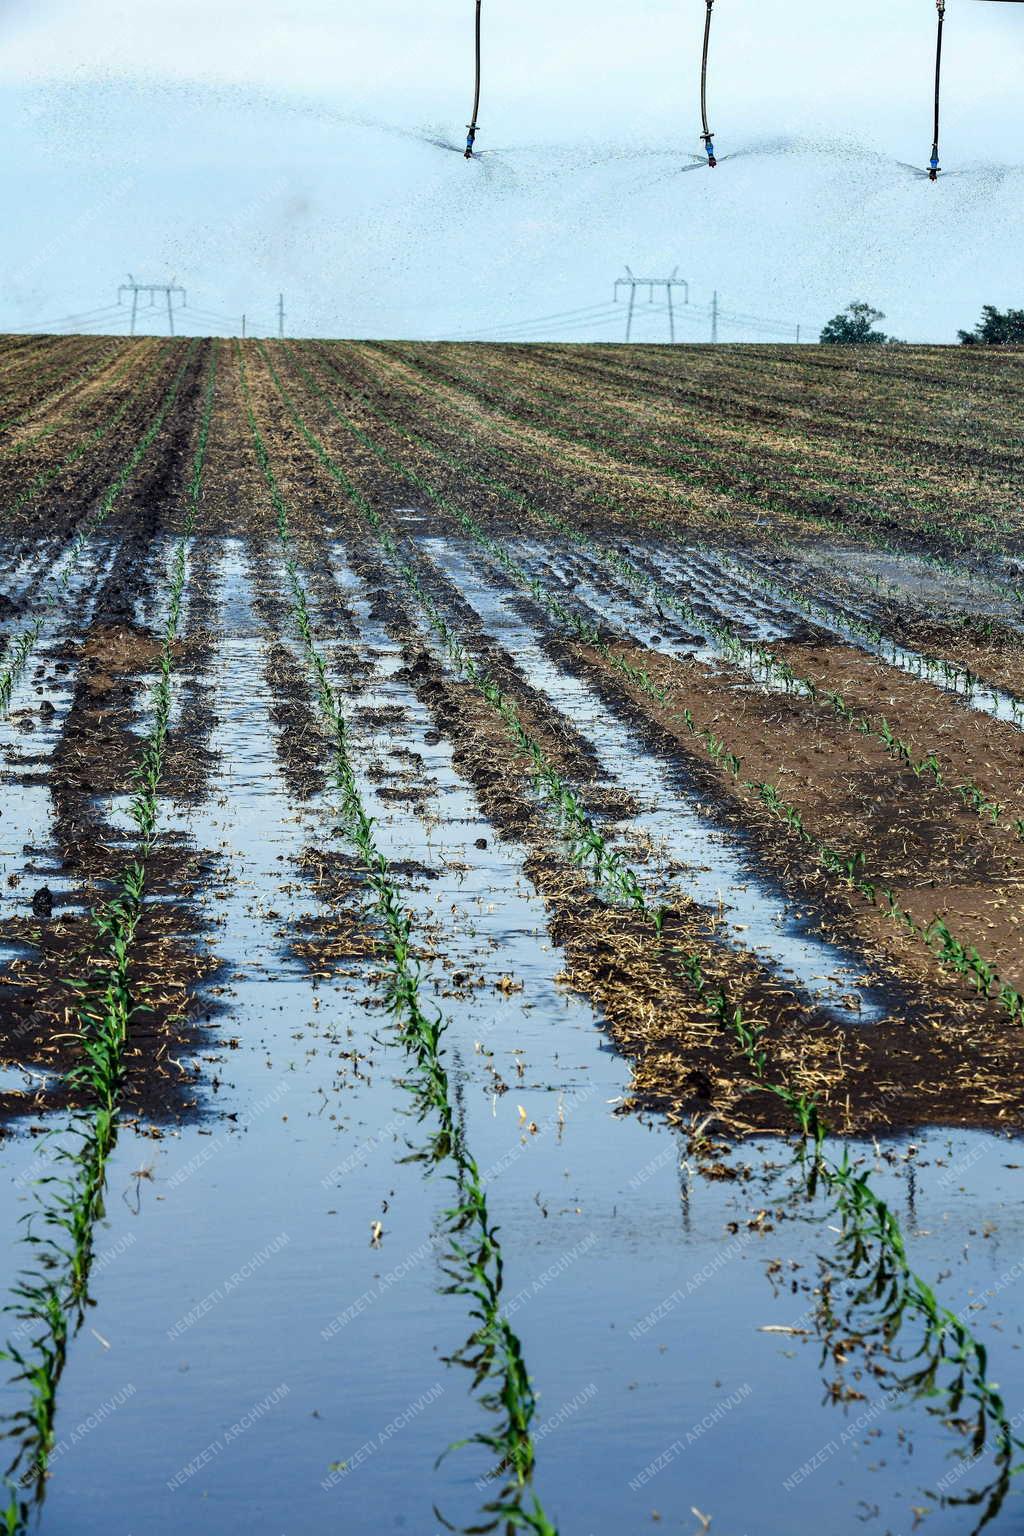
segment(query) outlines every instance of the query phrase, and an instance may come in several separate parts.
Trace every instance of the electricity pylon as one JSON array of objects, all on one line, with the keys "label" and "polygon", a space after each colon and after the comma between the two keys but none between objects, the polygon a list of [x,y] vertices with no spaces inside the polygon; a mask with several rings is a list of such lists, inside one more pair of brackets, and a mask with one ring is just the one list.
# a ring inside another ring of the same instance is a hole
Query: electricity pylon
[{"label": "electricity pylon", "polygon": [[151,306],[155,304],[157,293],[163,293],[166,298],[169,334],[174,336],[174,329],[172,295],[180,293],[182,307],[187,301],[186,290],[173,282],[152,284],[139,283],[129,274],[127,283],[120,286],[118,292],[118,303],[122,303],[122,294],[129,291],[132,296],[132,305],[130,325],[130,334],[135,335],[135,328],[139,293],[147,291],[150,295]]},{"label": "electricity pylon", "polygon": [[614,292],[615,302],[619,301],[619,289],[624,286],[630,289],[627,317],[626,342],[630,341],[636,300],[637,287],[648,287],[650,303],[653,303],[655,288],[664,288],[666,294],[669,324],[670,342],[675,343],[675,332],[673,298],[673,289],[680,286],[685,290],[684,303],[689,305],[689,286],[687,281],[677,277],[678,266],[668,278],[636,278],[627,265],[626,270],[627,276],[616,280]]}]

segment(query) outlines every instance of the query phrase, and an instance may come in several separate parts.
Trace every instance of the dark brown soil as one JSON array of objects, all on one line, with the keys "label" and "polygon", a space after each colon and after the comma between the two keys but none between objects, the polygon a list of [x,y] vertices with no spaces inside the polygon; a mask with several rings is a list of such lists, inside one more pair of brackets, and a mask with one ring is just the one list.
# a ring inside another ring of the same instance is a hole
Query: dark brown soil
[{"label": "dark brown soil", "polygon": [[[877,602],[890,633],[1024,694],[1024,633],[1000,573],[1019,544],[1019,452],[1010,427],[1024,390],[1024,368],[916,351],[865,368],[859,381],[813,348],[720,357],[680,353],[248,344],[248,402],[240,384],[237,349],[224,345],[183,631],[171,654],[178,702],[161,793],[180,805],[205,798],[214,772],[212,691],[221,625],[209,553],[234,540],[255,597],[252,710],[272,736],[288,795],[299,806],[330,792],[332,757],[295,645],[275,521],[247,420],[249,402],[268,445],[321,645],[343,701],[369,669],[360,603],[402,649],[403,672],[501,841],[521,848],[571,985],[595,1000],[612,1041],[634,1063],[634,1102],[685,1124],[711,1111],[731,1131],[783,1127],[785,1112],[752,1082],[745,1059],[681,975],[680,958],[697,953],[704,973],[761,1026],[772,1071],[797,1091],[816,1094],[836,1130],[884,1130],[928,1124],[1018,1126],[1024,1105],[1017,1067],[1024,1029],[823,867],[813,850],[763,805],[750,783],[775,784],[815,839],[864,856],[865,869],[923,924],[938,916],[1022,990],[1024,735],[798,621],[777,649],[796,670],[944,766],[943,786],[900,765],[873,733],[850,730],[825,703],[758,690],[740,670],[661,654],[605,618],[597,598],[629,598],[610,573],[587,608],[540,512],[555,512],[604,542],[649,536],[654,520],[729,548],[774,553],[834,601],[839,589],[800,563],[822,515],[871,547],[958,556],[976,538],[987,599],[976,608]],[[52,800],[51,843],[25,853],[0,938],[16,950],[0,977],[0,1038],[4,1059],[63,1075],[81,1052],[68,980],[95,964],[94,912],[112,895],[134,844],[111,810],[130,793],[160,652],[168,541],[182,529],[210,348],[148,342],[118,347],[81,383],[102,347],[31,341],[0,354],[0,418],[27,411],[0,454],[0,495],[15,508],[0,560],[0,587],[24,555],[45,555],[21,598],[0,596],[0,620],[37,613],[48,569],[126,462],[187,355],[185,378],[168,420],[94,539],[111,557],[97,590],[70,597],[34,661],[56,675],[68,706],[52,758],[32,749],[50,702],[22,689],[11,718],[3,788],[45,784]],[[425,595],[590,814],[628,839],[637,801],[605,778],[593,732],[531,682],[521,659],[502,647],[424,542],[468,538],[443,496],[509,546],[524,535],[548,551],[544,582],[611,646],[611,652],[575,639],[481,547],[472,556],[538,632],[551,663],[596,691],[632,734],[639,764],[656,759],[742,843],[766,879],[811,911],[820,930],[846,948],[889,999],[888,1017],[873,1027],[842,1027],[803,1003],[756,952],[725,945],[716,916],[679,892],[659,944],[644,921],[601,895],[575,866],[532,781],[536,766],[428,632],[421,607],[381,551],[367,508],[393,526]],[[128,1051],[127,1109],[154,1118],[195,1113],[203,1099],[193,1051],[212,1026],[209,985],[218,967],[199,901],[226,873],[215,852],[166,833],[153,859],[131,975],[141,1004]],[[281,937],[282,946],[324,975],[372,960],[377,942],[352,862],[311,846],[300,873],[330,912]],[[920,439],[921,399],[965,386],[986,402],[986,427],[976,443],[934,411]],[[424,817],[436,813],[423,761],[410,759],[407,776],[380,789]],[[713,763],[685,723],[684,710],[742,760],[738,778]],[[1002,807],[997,820],[979,815],[951,790],[970,782]],[[35,1100],[8,1094],[0,1117],[69,1100],[60,1086]],[[615,669],[614,655],[642,668],[667,693],[663,703]],[[331,574],[335,545],[360,584],[358,602]],[[323,453],[295,424],[270,362]],[[395,513],[414,504],[425,519],[411,535]],[[364,719],[385,732],[394,719],[383,704]],[[45,871],[68,883],[47,906]],[[932,528],[934,503],[949,507],[946,530]]]}]

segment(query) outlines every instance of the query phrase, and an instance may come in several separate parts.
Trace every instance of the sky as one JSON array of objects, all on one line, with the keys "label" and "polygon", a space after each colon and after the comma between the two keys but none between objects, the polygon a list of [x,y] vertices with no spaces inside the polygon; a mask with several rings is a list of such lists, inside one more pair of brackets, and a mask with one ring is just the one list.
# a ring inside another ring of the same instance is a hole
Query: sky
[{"label": "sky", "polygon": [[[613,305],[613,283],[628,267],[642,277],[679,273],[677,338],[707,341],[716,292],[721,340],[813,339],[827,318],[856,298],[885,312],[884,330],[908,341],[953,341],[987,303],[1024,308],[1024,4],[1016,0],[947,0],[940,158],[947,175],[934,186],[898,164],[924,166],[930,154],[936,11],[932,0],[717,0],[713,14],[708,103],[721,165],[687,169],[700,149],[699,71],[705,0],[483,0],[482,159],[469,163],[429,139],[463,140],[473,92],[473,0],[144,0],[0,0],[0,116],[6,222],[0,253],[0,329],[24,328],[80,315],[82,330],[126,329],[126,312],[114,310],[120,283],[177,281],[187,291],[178,329],[196,333],[273,330],[281,292],[288,335],[619,340],[625,336],[625,305]],[[641,292],[634,338],[668,340],[668,315]],[[166,311],[141,309],[139,330],[166,329]]]}]

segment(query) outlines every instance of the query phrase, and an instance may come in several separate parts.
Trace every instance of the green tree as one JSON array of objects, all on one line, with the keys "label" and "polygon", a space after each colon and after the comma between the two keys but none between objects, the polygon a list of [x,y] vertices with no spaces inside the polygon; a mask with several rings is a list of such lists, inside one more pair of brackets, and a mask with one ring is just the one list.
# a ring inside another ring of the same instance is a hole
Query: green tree
[{"label": "green tree", "polygon": [[831,319],[821,332],[820,341],[826,344],[850,345],[883,344],[891,338],[873,328],[877,322],[885,318],[884,314],[865,302],[853,302],[842,312]]},{"label": "green tree", "polygon": [[984,305],[982,312],[982,318],[973,332],[959,331],[959,341],[965,345],[997,345],[1024,344],[1024,310],[1012,309],[1002,312],[992,305]]}]

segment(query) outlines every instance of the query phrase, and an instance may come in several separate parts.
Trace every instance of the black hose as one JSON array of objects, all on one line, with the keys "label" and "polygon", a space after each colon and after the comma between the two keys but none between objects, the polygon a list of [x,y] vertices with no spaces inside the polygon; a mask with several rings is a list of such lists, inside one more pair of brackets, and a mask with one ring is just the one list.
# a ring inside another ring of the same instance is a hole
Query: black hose
[{"label": "black hose", "polygon": [[706,0],[706,16],[701,75],[701,108],[703,132],[701,136],[705,147],[709,167],[714,168],[717,163],[712,136],[708,122],[706,92],[711,20],[714,0]]},{"label": "black hose", "polygon": [[481,90],[481,16],[482,0],[476,0],[475,37],[475,89],[472,113],[470,122],[468,126],[469,132],[465,154],[467,159],[472,158],[474,144],[477,131],[477,122]]},{"label": "black hose", "polygon": [[714,0],[706,0],[706,19],[704,36],[701,78],[701,107],[703,135],[706,141],[710,136],[708,122],[706,93],[711,20]]},{"label": "black hose", "polygon": [[945,9],[945,0],[937,0],[938,22],[935,77],[934,121],[934,132],[931,162],[931,171],[938,172],[940,121],[941,58]]},{"label": "black hose", "polygon": [[475,89],[471,125],[476,126],[479,108],[481,88],[481,18],[482,0],[476,0],[475,39]]}]

